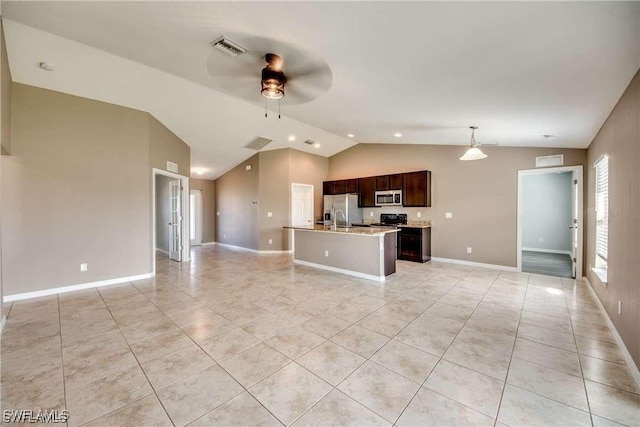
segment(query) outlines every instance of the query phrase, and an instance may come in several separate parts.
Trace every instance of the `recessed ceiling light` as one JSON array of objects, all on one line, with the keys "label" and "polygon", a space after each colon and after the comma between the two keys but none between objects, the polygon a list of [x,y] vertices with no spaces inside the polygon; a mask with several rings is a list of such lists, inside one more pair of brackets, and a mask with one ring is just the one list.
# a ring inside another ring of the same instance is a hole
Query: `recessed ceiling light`
[{"label": "recessed ceiling light", "polygon": [[198,168],[194,169],[194,172],[198,175],[203,175],[205,171],[205,169],[201,168]]},{"label": "recessed ceiling light", "polygon": [[348,132],[347,137],[352,138],[356,137],[355,136],[353,133],[349,133]]},{"label": "recessed ceiling light", "polygon": [[54,71],[55,69],[55,64],[43,61],[39,63],[39,67],[44,70],[47,71]]},{"label": "recessed ceiling light", "polygon": [[316,143],[312,146],[315,148],[320,148],[320,144],[318,143]]},{"label": "recessed ceiling light", "polygon": [[295,135],[291,135],[288,137],[288,141],[295,141],[296,138]]},{"label": "recessed ceiling light", "polygon": [[395,132],[393,136],[397,138],[403,137],[402,136],[402,134],[398,132]]},{"label": "recessed ceiling light", "polygon": [[555,135],[549,134],[546,134],[542,135],[543,137],[548,139],[551,138],[555,138]]}]

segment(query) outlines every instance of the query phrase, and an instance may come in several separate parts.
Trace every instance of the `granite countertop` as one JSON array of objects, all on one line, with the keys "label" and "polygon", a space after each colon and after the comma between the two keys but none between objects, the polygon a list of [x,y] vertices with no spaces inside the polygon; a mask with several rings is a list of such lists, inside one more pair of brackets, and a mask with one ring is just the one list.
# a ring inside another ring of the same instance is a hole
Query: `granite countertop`
[{"label": "granite countertop", "polygon": [[379,236],[388,233],[393,233],[398,231],[397,229],[372,227],[334,227],[330,225],[314,225],[316,226],[302,227],[298,227],[286,226],[282,228],[295,230],[321,232],[334,233],[349,234],[366,235]]}]

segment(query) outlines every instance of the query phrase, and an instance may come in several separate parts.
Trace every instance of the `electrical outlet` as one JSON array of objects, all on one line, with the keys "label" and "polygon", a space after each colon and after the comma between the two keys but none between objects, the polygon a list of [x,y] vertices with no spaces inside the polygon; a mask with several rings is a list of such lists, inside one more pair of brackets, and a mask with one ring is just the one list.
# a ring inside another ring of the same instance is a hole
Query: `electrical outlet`
[{"label": "electrical outlet", "polygon": [[325,257],[328,257],[329,256],[329,252],[330,251],[326,250],[324,251]]},{"label": "electrical outlet", "polygon": [[620,301],[618,301],[618,314],[621,315],[622,313],[622,302]]},{"label": "electrical outlet", "polygon": [[88,270],[88,264],[86,263],[81,263],[80,266],[80,271],[83,272],[87,272]]},{"label": "electrical outlet", "polygon": [[421,212],[417,212],[417,218],[421,218]]},{"label": "electrical outlet", "polygon": [[269,245],[272,245],[272,239],[269,239],[268,242]]},{"label": "electrical outlet", "polygon": [[467,247],[467,253],[470,254],[472,253],[472,247]]},{"label": "electrical outlet", "polygon": [[373,217],[374,215],[374,213],[372,212],[370,212],[370,217]]},{"label": "electrical outlet", "polygon": [[267,217],[273,217],[273,213],[272,212],[268,212],[267,215]]},{"label": "electrical outlet", "polygon": [[452,219],[453,217],[453,216],[452,212],[446,212],[445,214],[445,218],[448,219]]}]

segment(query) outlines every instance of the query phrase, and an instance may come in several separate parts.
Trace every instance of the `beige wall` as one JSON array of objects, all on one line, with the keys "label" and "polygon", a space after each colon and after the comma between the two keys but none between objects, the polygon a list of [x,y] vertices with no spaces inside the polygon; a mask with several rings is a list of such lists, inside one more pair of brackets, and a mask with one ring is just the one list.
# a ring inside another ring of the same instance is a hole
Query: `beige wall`
[{"label": "beige wall", "polygon": [[[288,233],[283,227],[289,224],[290,208],[290,192],[289,179],[290,149],[282,149],[259,153],[260,170],[259,179],[258,229],[259,237],[259,250],[288,250]],[[273,244],[268,244],[270,238]],[[273,214],[270,218],[267,213]]]},{"label": "beige wall", "polygon": [[324,157],[297,150],[290,150],[290,183],[305,184],[310,184],[314,186],[314,218],[321,221],[323,213],[323,189],[322,185],[323,181],[327,179],[329,172],[329,159]]},{"label": "beige wall", "polygon": [[149,115],[149,159],[151,168],[155,168],[163,170],[167,170],[167,160],[178,164],[178,174],[189,177],[190,173],[190,147],[153,117]]},{"label": "beige wall", "polygon": [[[291,223],[290,195],[292,183],[307,184],[314,184],[314,208],[316,220],[322,217],[322,181],[327,178],[328,162],[327,158],[287,148],[261,152],[216,180],[216,208],[220,213],[217,224],[216,241],[262,251],[279,250],[290,250],[289,231],[282,229]],[[254,168],[250,173],[245,170],[245,165],[251,163]],[[257,205],[250,205],[255,200]],[[270,211],[272,216],[267,216]]]},{"label": "beige wall", "polygon": [[[258,250],[258,215],[259,155],[257,154],[240,164],[215,181],[216,197],[215,196],[216,211],[220,212],[216,222],[216,237],[218,242]],[[246,165],[251,165],[251,170],[246,170]]]},{"label": "beige wall", "polygon": [[[0,158],[0,178],[2,175],[2,165],[4,161],[4,155],[9,154],[11,149],[10,142],[11,92],[11,77],[8,62],[4,34],[1,17],[0,18],[0,117],[0,151],[2,156]],[[3,289],[2,256],[2,220],[0,211],[0,319],[5,315],[2,305],[3,297],[4,294]],[[0,208],[4,202],[2,195],[2,190],[0,187]]]},{"label": "beige wall", "polygon": [[[608,284],[606,288],[601,283],[597,276],[588,269],[587,273],[589,280],[636,363],[640,368],[640,265],[638,258],[640,250],[640,72],[639,71],[589,147],[586,171],[588,176],[587,211],[587,240],[586,263],[589,267],[595,264],[595,171],[592,164],[603,154],[609,155],[609,207]],[[622,301],[622,314],[618,316],[617,309],[618,301]]]},{"label": "beige wall", "polygon": [[[151,200],[151,147],[161,129],[150,124],[149,114],[135,110],[15,83],[12,87],[12,156],[3,157],[2,186],[6,203],[2,205],[3,263],[5,294],[13,294],[147,273],[152,269]],[[180,143],[177,156],[166,159],[176,161],[189,157],[189,147]],[[81,273],[79,265],[84,262],[88,263],[88,272]],[[160,147],[175,144],[165,138]],[[157,160],[166,154],[155,154]]]},{"label": "beige wall", "polygon": [[171,220],[170,209],[171,204],[169,182],[173,179],[163,175],[155,175],[155,183],[156,223],[156,248],[166,252],[169,252],[169,240],[170,228],[168,224]]},{"label": "beige wall", "polygon": [[6,49],[4,33],[1,18],[0,21],[0,33],[1,55],[0,74],[0,136],[1,154],[10,154],[11,150],[10,117],[11,119],[11,76],[8,61]]},{"label": "beige wall", "polygon": [[202,201],[202,209],[203,213],[202,218],[203,223],[202,238],[202,243],[215,242],[216,238],[215,234],[216,230],[216,215],[215,192],[215,182],[211,180],[194,179],[190,179],[190,190],[197,190],[201,191]]},{"label": "beige wall", "polygon": [[[432,208],[384,209],[388,211],[403,211],[408,213],[410,219],[417,219],[417,211],[422,213],[421,219],[433,220],[432,249],[434,257],[453,259],[515,267],[517,263],[517,235],[516,231],[517,189],[517,170],[535,168],[535,156],[564,153],[565,165],[584,165],[586,158],[586,150],[565,149],[482,147],[489,157],[485,160],[466,162],[458,160],[467,147],[399,144],[359,144],[329,158],[329,179],[339,179],[422,170],[426,169],[432,171]],[[369,214],[379,215],[380,208],[364,210],[365,218],[371,218]],[[445,212],[453,212],[453,219],[444,220]],[[473,248],[473,254],[465,253],[468,246]]]}]

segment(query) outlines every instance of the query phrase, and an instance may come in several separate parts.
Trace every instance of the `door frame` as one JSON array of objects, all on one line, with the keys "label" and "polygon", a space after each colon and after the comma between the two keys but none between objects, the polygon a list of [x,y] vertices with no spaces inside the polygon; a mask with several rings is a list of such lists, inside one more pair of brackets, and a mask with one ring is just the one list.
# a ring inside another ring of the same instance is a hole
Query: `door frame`
[{"label": "door frame", "polygon": [[151,217],[152,227],[152,246],[151,250],[152,274],[156,274],[156,214],[156,176],[161,175],[180,180],[182,187],[181,197],[182,205],[182,250],[181,262],[189,262],[190,258],[189,219],[189,198],[184,196],[189,193],[189,177],[170,172],[160,169],[152,168],[152,201],[151,205],[152,213]]},{"label": "door frame", "polygon": [[573,179],[577,179],[577,197],[578,195],[577,218],[578,222],[576,225],[579,231],[577,235],[576,262],[576,280],[581,280],[583,276],[582,274],[583,268],[583,250],[584,228],[583,213],[584,215],[584,191],[583,184],[584,178],[582,165],[569,166],[542,168],[522,170],[518,170],[517,197],[517,271],[522,273],[522,222],[521,217],[523,197],[522,191],[523,185],[523,177],[529,175],[538,175],[561,172],[573,172]]},{"label": "door frame", "polygon": [[[293,192],[294,186],[300,186],[309,187],[311,190],[311,219],[312,225],[315,225],[315,188],[313,184],[297,183],[291,183],[291,190],[289,196],[290,209],[289,214],[289,225],[293,226]],[[295,251],[295,234],[292,229],[289,232],[289,247],[291,251]]]},{"label": "door frame", "polygon": [[[202,194],[202,190],[198,189],[192,189],[189,193],[189,199],[191,195],[195,195],[196,204],[194,204],[196,209],[194,213],[195,223],[195,232],[196,238],[192,244],[189,238],[191,246],[199,246],[202,244],[203,228],[203,209]],[[191,212],[189,212],[189,221],[191,221]]]}]

